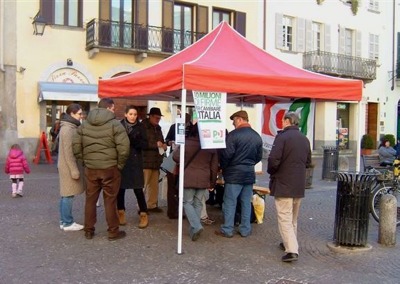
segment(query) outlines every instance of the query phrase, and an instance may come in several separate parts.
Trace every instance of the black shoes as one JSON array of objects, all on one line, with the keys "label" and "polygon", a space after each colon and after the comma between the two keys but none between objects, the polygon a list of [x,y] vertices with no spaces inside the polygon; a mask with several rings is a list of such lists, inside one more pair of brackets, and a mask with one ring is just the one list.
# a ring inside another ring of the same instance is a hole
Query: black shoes
[{"label": "black shoes", "polygon": [[286,250],[284,244],[282,242],[279,244],[279,248],[283,251],[285,251]]},{"label": "black shoes", "polygon": [[216,235],[222,237],[228,238],[232,238],[234,236],[232,235],[228,235],[219,230],[217,230],[213,233]]},{"label": "black shoes", "polygon": [[85,234],[85,238],[88,239],[88,240],[93,239],[94,233],[92,232],[86,231]]},{"label": "black shoes", "polygon": [[116,236],[111,236],[113,237],[109,236],[108,239],[109,241],[113,241],[124,238],[126,236],[126,232],[124,231],[119,231]]},{"label": "black shoes", "polygon": [[288,262],[297,261],[298,259],[298,254],[294,253],[288,253],[282,257],[282,261],[284,262]]},{"label": "black shoes", "polygon": [[156,207],[154,208],[148,208],[148,212],[157,213],[162,213],[163,211],[160,207]]}]

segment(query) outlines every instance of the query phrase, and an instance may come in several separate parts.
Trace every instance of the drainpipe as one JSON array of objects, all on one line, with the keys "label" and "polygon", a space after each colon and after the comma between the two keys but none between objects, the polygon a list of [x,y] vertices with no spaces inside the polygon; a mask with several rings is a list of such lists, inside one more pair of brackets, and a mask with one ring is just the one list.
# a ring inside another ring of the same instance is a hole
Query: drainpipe
[{"label": "drainpipe", "polygon": [[3,72],[5,72],[4,63],[4,24],[4,0],[0,0],[0,70]]},{"label": "drainpipe", "polygon": [[[391,91],[395,90],[394,89],[394,87],[396,78],[395,55],[395,35],[396,31],[395,26],[395,9],[396,3],[395,5],[396,0],[393,0],[393,29],[392,40],[393,44],[392,49],[392,75],[392,82]],[[396,55],[399,56],[399,55],[400,54]]]},{"label": "drainpipe", "polygon": [[266,50],[266,0],[264,0],[263,3],[263,49]]}]

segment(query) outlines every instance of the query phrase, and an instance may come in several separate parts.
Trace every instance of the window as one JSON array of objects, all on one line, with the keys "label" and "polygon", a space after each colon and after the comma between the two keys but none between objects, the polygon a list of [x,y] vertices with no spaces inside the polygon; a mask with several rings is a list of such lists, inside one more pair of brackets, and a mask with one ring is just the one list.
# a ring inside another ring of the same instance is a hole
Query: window
[{"label": "window", "polygon": [[100,1],[99,14],[99,42],[101,45],[122,48],[148,49],[149,42],[148,38],[147,19],[147,1],[119,0],[108,0],[106,1]]},{"label": "window", "polygon": [[223,21],[228,22],[226,23],[232,24],[231,19],[231,11],[216,9],[213,10],[212,23],[212,28],[214,29],[220,23]]},{"label": "window", "polygon": [[321,24],[316,22],[313,22],[312,25],[312,50],[316,51],[317,50],[321,50]]},{"label": "window", "polygon": [[246,36],[246,13],[241,12],[232,10],[229,10],[217,8],[213,8],[212,23],[212,28],[215,28],[220,23],[223,21],[227,22],[229,24],[238,32],[243,36]]},{"label": "window", "polygon": [[369,58],[371,59],[375,59],[375,60],[379,59],[379,35],[369,34]]},{"label": "window", "polygon": [[41,0],[41,11],[42,15],[46,20],[48,24],[68,26],[75,27],[82,27],[82,12],[83,0]]},{"label": "window", "polygon": [[338,53],[343,55],[350,56],[361,57],[362,55],[362,35],[361,31],[357,30],[355,30],[340,26],[339,28],[339,32]]},{"label": "window", "polygon": [[179,51],[183,49],[199,39],[208,32],[208,7],[204,6],[170,0],[163,0],[162,3],[162,51],[171,53]]},{"label": "window", "polygon": [[283,38],[283,49],[285,49],[291,51],[293,50],[293,19],[290,17],[284,16],[283,19],[283,34],[282,32]]},{"label": "window", "polygon": [[345,47],[344,54],[347,55],[352,56],[353,54],[353,31],[349,29],[345,29]]},{"label": "window", "polygon": [[379,1],[377,0],[369,0],[368,8],[370,11],[379,12]]},{"label": "window", "polygon": [[193,41],[193,21],[192,23],[193,15],[193,7],[182,4],[174,3],[174,28],[175,32],[174,37],[174,52],[180,51],[190,45]]},{"label": "window", "polygon": [[112,37],[111,46],[119,46],[128,48],[132,46],[131,44],[132,38],[132,0],[111,0],[111,31]]}]

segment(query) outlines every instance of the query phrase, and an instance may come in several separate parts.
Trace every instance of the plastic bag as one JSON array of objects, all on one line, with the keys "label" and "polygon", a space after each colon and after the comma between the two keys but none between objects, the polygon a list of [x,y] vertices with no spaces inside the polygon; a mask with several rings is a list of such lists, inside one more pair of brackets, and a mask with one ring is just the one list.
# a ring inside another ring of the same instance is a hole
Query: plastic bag
[{"label": "plastic bag", "polygon": [[261,224],[263,223],[265,207],[265,201],[261,196],[256,193],[253,196],[252,201],[257,224]]}]

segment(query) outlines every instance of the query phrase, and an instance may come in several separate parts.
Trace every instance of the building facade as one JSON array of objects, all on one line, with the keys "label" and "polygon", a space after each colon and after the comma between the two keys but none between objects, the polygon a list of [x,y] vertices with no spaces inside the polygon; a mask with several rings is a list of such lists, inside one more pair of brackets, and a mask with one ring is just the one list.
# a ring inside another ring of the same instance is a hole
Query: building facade
[{"label": "building facade", "polygon": [[[96,106],[98,79],[118,76],[148,67],[185,48],[210,31],[224,19],[251,42],[284,61],[298,67],[330,76],[359,79],[364,81],[363,100],[359,103],[324,101],[316,102],[313,147],[317,151],[321,146],[336,144],[339,130],[346,138],[343,148],[355,152],[361,135],[367,132],[373,134],[375,141],[379,140],[380,135],[390,133],[397,135],[398,105],[399,95],[396,83],[397,39],[396,12],[393,5],[387,1],[351,1],[332,0],[276,1],[262,0],[248,1],[204,0],[194,1],[148,0],[57,1],[53,0],[21,1],[0,0],[0,159],[5,157],[11,144],[20,143],[31,159],[35,156],[40,135],[47,132],[69,103],[79,102],[86,112]],[[122,119],[124,107],[129,103],[139,106],[142,118],[153,105],[160,107],[164,115],[162,122],[165,132],[174,120],[180,107],[177,103],[133,100],[128,98],[116,100],[116,116]],[[262,116],[262,106],[252,105],[240,106],[232,105],[228,107],[228,113],[242,107],[249,111],[252,124],[261,131]],[[33,23],[39,24],[42,19],[46,24],[43,35],[33,34]],[[353,2],[358,3],[356,13]],[[232,128],[229,121],[228,130]]]},{"label": "building facade", "polygon": [[321,146],[336,145],[340,136],[341,149],[348,149],[356,154],[361,135],[365,133],[372,134],[377,148],[381,135],[388,134],[398,135],[398,111],[399,91],[396,85],[397,52],[398,42],[396,38],[398,29],[397,1],[380,1],[376,0],[362,1],[329,0],[323,1],[307,0],[309,1],[289,1],[290,5],[285,1],[267,1],[267,51],[286,62],[311,71],[336,77],[362,80],[364,84],[362,101],[358,103],[326,101],[316,102],[314,130],[314,149],[319,150]]}]

